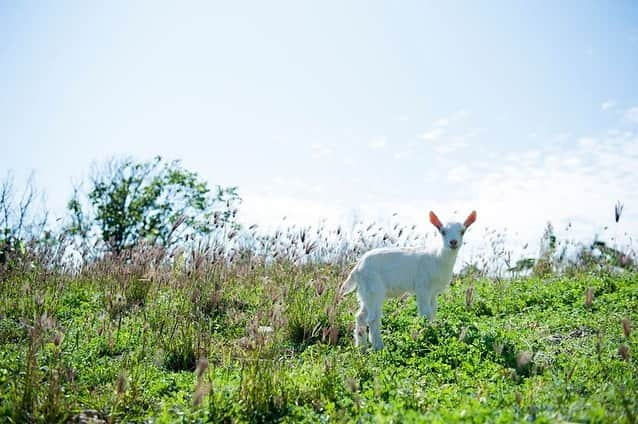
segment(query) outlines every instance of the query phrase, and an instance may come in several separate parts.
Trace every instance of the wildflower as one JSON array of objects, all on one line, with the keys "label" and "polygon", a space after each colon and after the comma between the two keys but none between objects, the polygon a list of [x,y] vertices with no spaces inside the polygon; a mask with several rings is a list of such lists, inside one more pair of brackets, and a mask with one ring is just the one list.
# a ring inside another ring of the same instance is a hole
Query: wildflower
[{"label": "wildflower", "polygon": [[625,337],[629,338],[631,334],[631,322],[629,318],[628,317],[624,317],[622,321],[623,331]]},{"label": "wildflower", "polygon": [[474,292],[474,286],[472,285],[470,285],[467,289],[465,294],[466,308],[470,308],[473,302]]},{"label": "wildflower", "polygon": [[201,292],[199,288],[195,288],[191,295],[190,299],[191,303],[195,304],[196,303],[198,302],[201,294]]},{"label": "wildflower", "polygon": [[210,386],[207,384],[201,384],[203,385],[198,384],[196,388],[195,394],[193,400],[193,405],[194,407],[198,407],[201,405],[203,398],[206,394],[206,393],[210,391]]},{"label": "wildflower", "polygon": [[517,360],[517,367],[519,370],[523,368],[532,361],[532,353],[525,351],[523,351],[519,353]]},{"label": "wildflower", "polygon": [[60,332],[56,332],[53,338],[53,342],[55,346],[59,346],[64,338],[64,334]]},{"label": "wildflower", "polygon": [[209,362],[207,358],[206,357],[202,357],[197,361],[197,365],[196,370],[198,380],[202,380],[201,379],[208,368],[209,366]]},{"label": "wildflower", "polygon": [[576,366],[577,365],[573,365],[571,369],[567,375],[566,378],[566,382],[568,383],[571,379],[574,373]]},{"label": "wildflower", "polygon": [[592,303],[593,305],[594,295],[593,288],[589,287],[586,289],[585,298],[585,306],[587,307],[591,307]]},{"label": "wildflower", "polygon": [[630,356],[629,350],[629,346],[623,344],[621,345],[620,345],[618,349],[618,353],[621,358],[627,362]]},{"label": "wildflower", "polygon": [[618,201],[616,204],[614,209],[615,213],[615,222],[618,223],[622,213],[624,205]]},{"label": "wildflower", "polygon": [[464,326],[461,331],[459,335],[458,340],[459,342],[463,341],[466,337],[468,329],[468,326]]},{"label": "wildflower", "polygon": [[125,371],[122,371],[117,380],[116,385],[116,390],[115,388],[116,394],[120,395],[125,392],[126,388],[126,376]]},{"label": "wildflower", "polygon": [[347,386],[350,393],[354,393],[358,391],[359,387],[359,386],[358,382],[354,379],[352,378],[348,378],[347,381]]}]

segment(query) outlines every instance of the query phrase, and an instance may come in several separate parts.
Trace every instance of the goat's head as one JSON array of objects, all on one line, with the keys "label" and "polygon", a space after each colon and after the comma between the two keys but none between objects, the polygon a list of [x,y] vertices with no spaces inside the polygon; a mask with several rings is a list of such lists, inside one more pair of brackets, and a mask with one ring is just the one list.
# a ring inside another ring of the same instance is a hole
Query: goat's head
[{"label": "goat's head", "polygon": [[443,239],[443,245],[445,249],[450,249],[455,250],[461,247],[463,240],[463,236],[467,228],[475,222],[476,218],[476,211],[472,211],[463,223],[457,222],[447,223],[444,226],[434,212],[430,211],[429,217],[432,224],[437,228]]}]

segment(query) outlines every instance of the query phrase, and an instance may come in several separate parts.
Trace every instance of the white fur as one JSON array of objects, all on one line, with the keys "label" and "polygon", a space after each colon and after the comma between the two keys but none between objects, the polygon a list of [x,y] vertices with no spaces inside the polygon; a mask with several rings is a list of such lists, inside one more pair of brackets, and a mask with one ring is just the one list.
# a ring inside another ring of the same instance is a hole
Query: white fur
[{"label": "white fur", "polygon": [[430,251],[424,250],[396,248],[385,248],[375,249],[364,254],[341,287],[340,291],[342,295],[352,292],[356,288],[360,306],[355,323],[355,344],[363,348],[367,346],[367,330],[369,326],[369,339],[376,351],[383,348],[380,327],[382,315],[382,306],[385,298],[399,296],[407,292],[415,293],[419,316],[425,316],[431,321],[435,320],[437,308],[437,297],[450,283],[453,269],[459,249],[462,244],[464,231],[475,221],[476,213],[472,212],[464,223],[449,223],[443,226],[434,213],[430,212],[430,220],[438,229],[442,237],[443,244],[439,249]]}]

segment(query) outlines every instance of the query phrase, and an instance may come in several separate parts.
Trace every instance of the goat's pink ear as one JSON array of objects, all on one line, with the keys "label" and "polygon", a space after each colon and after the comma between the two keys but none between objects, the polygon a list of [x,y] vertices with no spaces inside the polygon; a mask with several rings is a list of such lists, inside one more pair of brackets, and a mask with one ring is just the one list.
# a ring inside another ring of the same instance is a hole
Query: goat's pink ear
[{"label": "goat's pink ear", "polygon": [[466,229],[468,227],[475,222],[476,218],[476,211],[472,211],[468,217],[466,219],[463,224]]},{"label": "goat's pink ear", "polygon": [[442,226],[442,223],[433,211],[430,211],[429,216],[430,221],[436,228],[440,230]]}]

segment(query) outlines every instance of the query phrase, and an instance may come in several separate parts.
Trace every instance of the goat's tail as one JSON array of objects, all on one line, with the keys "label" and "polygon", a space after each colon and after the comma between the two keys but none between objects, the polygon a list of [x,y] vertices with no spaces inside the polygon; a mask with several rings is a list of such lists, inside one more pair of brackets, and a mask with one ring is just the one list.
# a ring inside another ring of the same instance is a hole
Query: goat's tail
[{"label": "goat's tail", "polygon": [[356,289],[357,285],[356,280],[353,276],[353,272],[351,272],[348,277],[342,284],[339,292],[340,296],[343,296],[350,293]]}]

